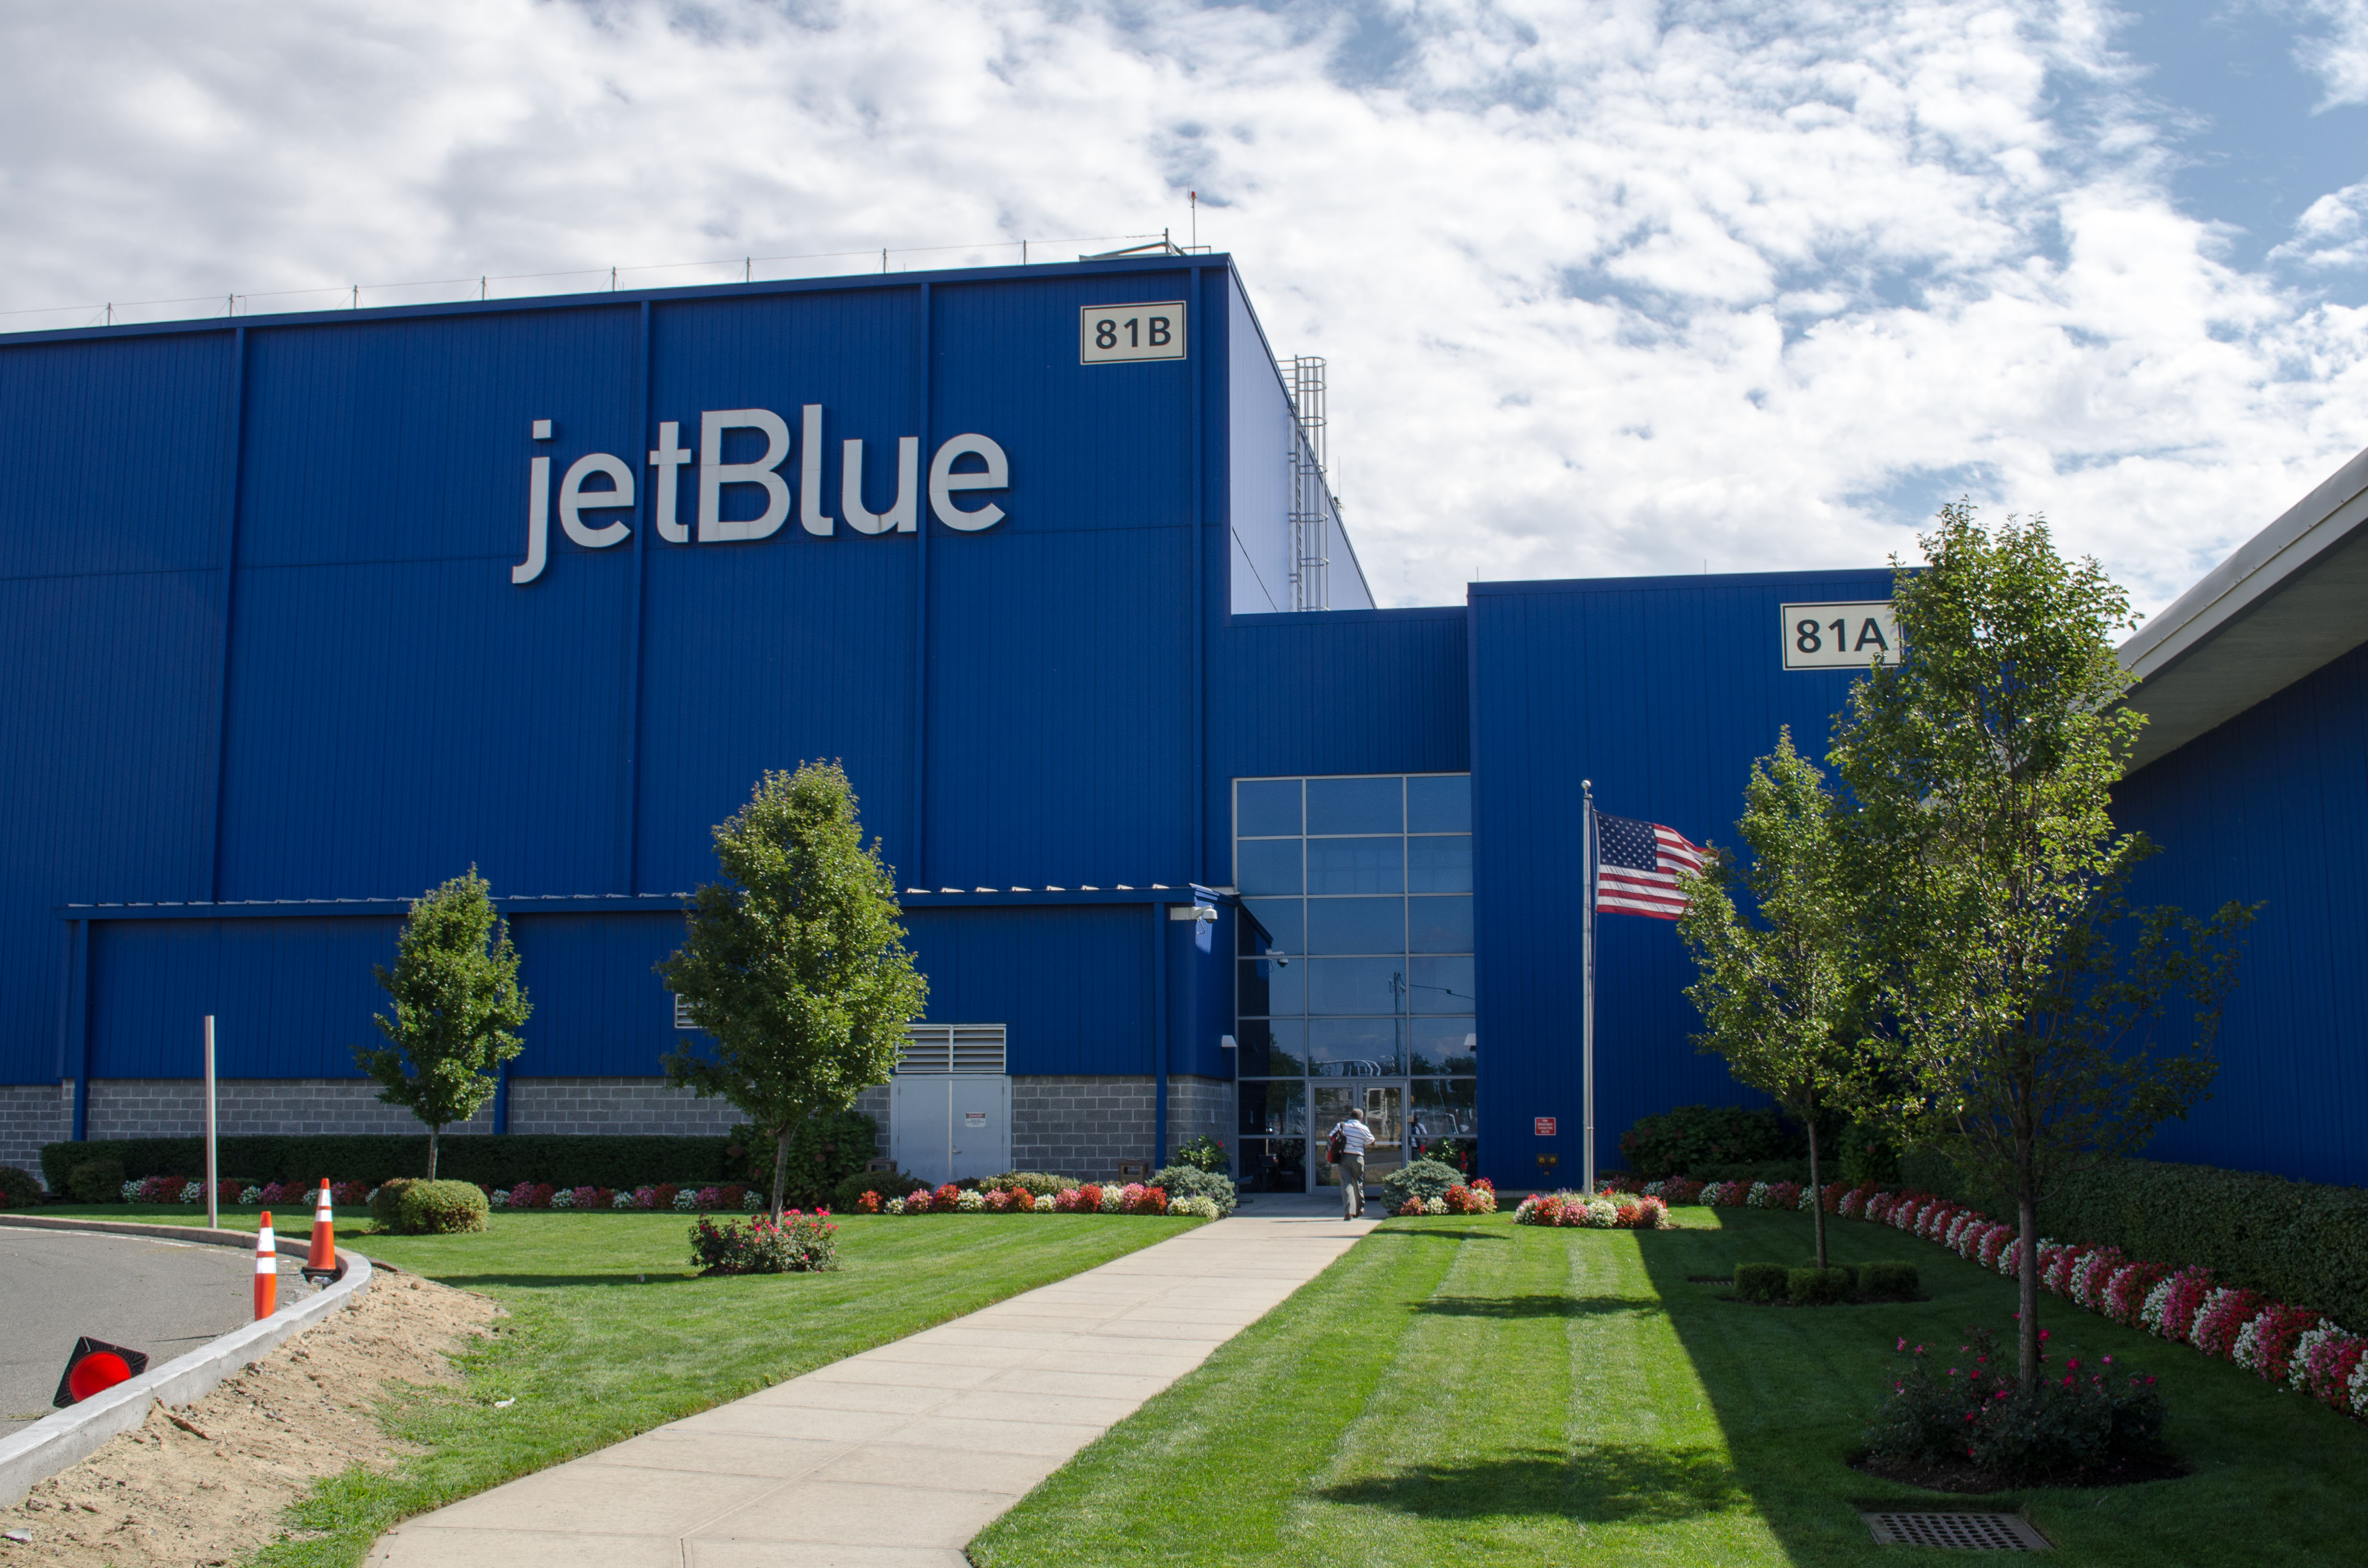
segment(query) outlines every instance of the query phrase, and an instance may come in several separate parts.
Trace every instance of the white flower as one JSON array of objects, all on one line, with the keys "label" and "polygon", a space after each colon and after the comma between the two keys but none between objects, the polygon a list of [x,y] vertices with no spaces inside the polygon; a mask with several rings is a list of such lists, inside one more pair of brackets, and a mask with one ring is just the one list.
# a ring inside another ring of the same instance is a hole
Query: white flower
[{"label": "white flower", "polygon": [[889,1199],[882,1207],[884,1213],[901,1215],[905,1212],[905,1201],[902,1197]]},{"label": "white flower", "polygon": [[[239,1201],[242,1205],[256,1204],[261,1202],[261,1195],[259,1187],[249,1186],[241,1192]],[[371,1196],[375,1197],[375,1190]]]},{"label": "white flower", "polygon": [[698,1205],[698,1194],[696,1189],[689,1187],[684,1187],[677,1192],[673,1206],[677,1211],[689,1212],[696,1211]]},{"label": "white flower", "polygon": [[[495,1189],[491,1195],[489,1201],[492,1208],[502,1209],[509,1206],[511,1199],[509,1191],[506,1189]],[[258,1196],[255,1201],[261,1201]]]},{"label": "white flower", "polygon": [[1441,1196],[1435,1196],[1427,1199],[1424,1204],[1425,1213],[1431,1215],[1444,1215],[1449,1211],[1445,1199]]},{"label": "white flower", "polygon": [[2356,1416],[2368,1416],[2368,1356],[2363,1356],[2354,1369],[2349,1383],[2349,1390],[2351,1413]]},{"label": "white flower", "polygon": [[575,1198],[572,1188],[561,1188],[552,1195],[552,1209],[573,1209],[575,1205]]},{"label": "white flower", "polygon": [[768,1195],[755,1188],[749,1188],[744,1196],[744,1212],[759,1212],[766,1207]]},{"label": "white flower", "polygon": [[964,1212],[975,1212],[983,1210],[985,1206],[984,1195],[975,1189],[964,1189],[958,1194],[956,1204],[958,1210]]},{"label": "white flower", "polygon": [[630,1210],[635,1207],[635,1197],[631,1191],[619,1191],[613,1195],[611,1207],[615,1210]]}]

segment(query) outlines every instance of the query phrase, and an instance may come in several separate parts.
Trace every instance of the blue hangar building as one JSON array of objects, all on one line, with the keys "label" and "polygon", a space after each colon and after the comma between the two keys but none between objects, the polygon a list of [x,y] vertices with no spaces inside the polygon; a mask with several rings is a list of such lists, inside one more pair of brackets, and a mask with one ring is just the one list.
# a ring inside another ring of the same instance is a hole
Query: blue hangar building
[{"label": "blue hangar building", "polygon": [[[43,1141],[196,1131],[201,1015],[219,1018],[223,1131],[413,1131],[355,1071],[406,899],[474,864],[510,919],[535,1010],[522,1054],[472,1132],[720,1131],[734,1114],[665,1086],[659,1063],[683,1029],[652,966],[680,942],[682,892],[715,874],[709,835],[768,769],[842,758],[896,878],[930,998],[893,1082],[866,1096],[899,1163],[932,1176],[1038,1167],[1102,1176],[1213,1132],[1254,1186],[1299,1189],[1326,1176],[1310,1144],[1352,1103],[1383,1131],[1378,1169],[1449,1138],[1504,1186],[1575,1176],[1581,1164],[1582,778],[1602,809],[1702,839],[1729,835],[1748,767],[1784,725],[1816,744],[1888,623],[1886,570],[1473,585],[1463,606],[1378,609],[1322,472],[1321,365],[1274,354],[1230,257],[1165,254],[1039,266],[123,327],[0,338],[0,745],[10,801],[0,840],[0,1163],[28,1165]],[[2309,521],[2322,550],[2274,551],[2166,652],[2146,689],[2195,687],[2186,738],[2135,781],[2187,892],[2317,879],[2260,937],[2300,978],[2227,1031],[2250,1088],[2182,1131],[2186,1156],[2360,1181],[2363,1057],[2358,1013],[2362,721],[2358,586],[2305,592],[2308,559],[2356,573],[2359,483]],[[1687,965],[1667,922],[1600,921],[1597,1153],[1648,1110],[1747,1097],[1688,1042]],[[2265,843],[2236,851],[2202,801],[2255,789],[2248,756],[2279,745],[2328,757],[2321,792],[2254,809]],[[2328,623],[2300,662],[2268,631],[2302,594]],[[2205,736],[2250,725],[2243,751]]]}]

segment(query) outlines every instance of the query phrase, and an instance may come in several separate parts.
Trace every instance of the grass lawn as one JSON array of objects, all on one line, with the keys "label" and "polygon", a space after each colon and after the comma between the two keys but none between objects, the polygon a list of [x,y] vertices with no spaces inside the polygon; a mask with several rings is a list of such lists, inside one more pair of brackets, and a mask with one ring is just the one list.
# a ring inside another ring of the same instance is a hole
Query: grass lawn
[{"label": "grass lawn", "polygon": [[[463,1389],[399,1400],[387,1415],[392,1432],[431,1450],[386,1475],[356,1470],[325,1482],[293,1511],[296,1524],[324,1534],[268,1548],[256,1562],[278,1568],[358,1564],[378,1534],[400,1520],[1102,1263],[1193,1227],[1194,1220],[1095,1215],[964,1215],[913,1219],[855,1216],[841,1220],[842,1269],[824,1274],[700,1279],[689,1265],[688,1214],[495,1212],[485,1233],[438,1237],[371,1236],[359,1214],[340,1224],[340,1237],[374,1259],[499,1300],[510,1313],[491,1343],[467,1358]],[[43,1208],[41,1214],[201,1224],[201,1210],[120,1205]],[[309,1234],[309,1209],[273,1215],[279,1234]],[[254,1229],[256,1210],[224,1211],[224,1226]]]},{"label": "grass lawn", "polygon": [[[1515,1228],[1508,1216],[1393,1221],[1189,1377],[1086,1450],[973,1543],[980,1568],[1050,1568],[1058,1564],[1353,1563],[1362,1568],[1438,1568],[1441,1564],[1884,1564],[1959,1555],[1872,1544],[1853,1505],[1936,1496],[1859,1474],[1841,1462],[1886,1384],[1898,1335],[1954,1352],[1965,1324],[2011,1327],[2012,1285],[1929,1244],[1852,1221],[1830,1228],[1841,1261],[1900,1258],[1918,1265],[1930,1301],[1811,1309],[1745,1307],[1688,1277],[1727,1274],[1737,1261],[1800,1262],[1810,1246],[1807,1216],[1685,1208],[1673,1233]],[[2144,1565],[2359,1564],[2368,1558],[2368,1429],[2188,1348],[2168,1346],[2047,1298],[2042,1312],[2058,1346],[2134,1359],[2157,1375],[2171,1405],[2170,1441],[2198,1470],[2180,1480],[2096,1492],[2032,1490],[1984,1501],[2027,1512],[2059,1546],[2056,1562]]]}]

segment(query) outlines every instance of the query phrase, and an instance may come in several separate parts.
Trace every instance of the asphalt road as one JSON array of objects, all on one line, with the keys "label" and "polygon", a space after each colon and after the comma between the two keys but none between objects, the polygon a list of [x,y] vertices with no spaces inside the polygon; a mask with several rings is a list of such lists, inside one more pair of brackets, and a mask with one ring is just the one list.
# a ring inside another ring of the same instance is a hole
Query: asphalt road
[{"label": "asphalt road", "polygon": [[[0,1228],[0,1436],[15,1431],[51,1412],[51,1398],[77,1337],[85,1335],[147,1353],[153,1369],[252,1320],[253,1250],[89,1232]],[[301,1259],[279,1257],[279,1301],[283,1305],[309,1290],[300,1277]]]}]

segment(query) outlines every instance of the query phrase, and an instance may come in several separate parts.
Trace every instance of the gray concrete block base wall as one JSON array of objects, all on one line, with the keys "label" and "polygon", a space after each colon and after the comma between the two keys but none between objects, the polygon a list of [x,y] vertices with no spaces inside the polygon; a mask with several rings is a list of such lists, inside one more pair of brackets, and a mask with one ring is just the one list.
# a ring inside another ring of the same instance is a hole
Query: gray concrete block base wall
[{"label": "gray concrete block base wall", "polygon": [[[1183,1075],[1169,1080],[1167,1148],[1155,1155],[1156,1085],[1150,1075],[1047,1075],[1013,1078],[1012,1168],[1046,1171],[1096,1180],[1113,1178],[1126,1161],[1163,1162],[1175,1148],[1204,1131],[1232,1144],[1235,1094],[1231,1082]],[[669,1086],[660,1078],[517,1078],[508,1085],[508,1130],[516,1133],[723,1135],[744,1119],[728,1104]],[[405,1110],[378,1102],[375,1084],[360,1079],[225,1080],[218,1085],[218,1127],[222,1137],[262,1134],[416,1133],[421,1127]],[[196,1136],[203,1130],[203,1090],[199,1080],[95,1080],[90,1086],[87,1135],[93,1139]],[[0,1086],[0,1162],[40,1175],[40,1147],[72,1137],[74,1098],[72,1085]],[[880,1153],[889,1150],[890,1092],[884,1085],[866,1091],[857,1103],[880,1127]],[[447,1135],[493,1135],[491,1106],[469,1122],[446,1129]]]}]

